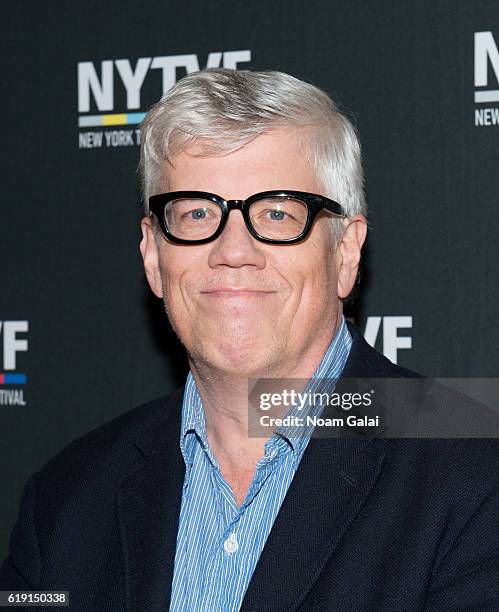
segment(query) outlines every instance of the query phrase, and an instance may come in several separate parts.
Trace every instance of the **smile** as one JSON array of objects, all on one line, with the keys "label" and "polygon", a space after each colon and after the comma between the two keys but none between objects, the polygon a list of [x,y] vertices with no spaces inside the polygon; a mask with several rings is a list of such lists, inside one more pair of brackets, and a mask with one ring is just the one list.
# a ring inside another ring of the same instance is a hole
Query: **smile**
[{"label": "smile", "polygon": [[215,298],[260,297],[274,293],[276,292],[271,291],[267,291],[257,290],[246,288],[232,289],[234,288],[222,288],[213,290],[202,292],[202,294]]}]

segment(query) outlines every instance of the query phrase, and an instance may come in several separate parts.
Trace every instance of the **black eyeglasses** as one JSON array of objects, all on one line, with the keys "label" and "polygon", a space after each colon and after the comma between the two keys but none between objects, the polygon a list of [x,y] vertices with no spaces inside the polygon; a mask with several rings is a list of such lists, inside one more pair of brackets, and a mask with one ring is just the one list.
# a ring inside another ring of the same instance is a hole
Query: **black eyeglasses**
[{"label": "black eyeglasses", "polygon": [[221,197],[212,193],[197,191],[178,191],[154,195],[149,198],[149,209],[157,218],[164,236],[172,242],[180,244],[204,244],[216,239],[222,233],[231,210],[240,210],[249,231],[254,238],[263,242],[273,244],[294,244],[306,238],[318,213],[324,209],[341,219],[346,217],[340,204],[323,196],[305,192],[285,190],[273,190],[255,194],[244,200],[225,200]]}]

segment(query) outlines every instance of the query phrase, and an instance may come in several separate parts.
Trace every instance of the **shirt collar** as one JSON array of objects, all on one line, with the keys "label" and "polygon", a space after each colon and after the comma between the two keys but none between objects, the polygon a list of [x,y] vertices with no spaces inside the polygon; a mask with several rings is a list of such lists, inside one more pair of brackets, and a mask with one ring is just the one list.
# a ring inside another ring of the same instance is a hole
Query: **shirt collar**
[{"label": "shirt collar", "polygon": [[190,432],[195,432],[202,442],[207,443],[204,408],[193,376],[191,371],[189,371],[186,382],[184,393],[182,408],[181,431],[181,448],[186,434]]}]

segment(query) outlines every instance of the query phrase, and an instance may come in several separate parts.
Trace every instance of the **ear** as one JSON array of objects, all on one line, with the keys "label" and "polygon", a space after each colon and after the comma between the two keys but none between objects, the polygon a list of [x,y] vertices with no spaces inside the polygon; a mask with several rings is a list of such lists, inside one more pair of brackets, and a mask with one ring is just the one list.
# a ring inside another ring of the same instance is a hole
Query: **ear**
[{"label": "ear", "polygon": [[157,297],[163,298],[163,291],[159,263],[159,248],[154,235],[152,218],[148,217],[144,217],[141,222],[142,238],[140,245],[140,250],[143,260],[145,272],[150,288]]},{"label": "ear", "polygon": [[355,283],[361,256],[361,250],[365,240],[367,232],[367,221],[363,215],[356,215],[346,220],[347,225],[343,232],[343,234],[337,249],[337,256],[339,257],[338,268],[338,294],[339,298],[346,298],[350,293]]}]

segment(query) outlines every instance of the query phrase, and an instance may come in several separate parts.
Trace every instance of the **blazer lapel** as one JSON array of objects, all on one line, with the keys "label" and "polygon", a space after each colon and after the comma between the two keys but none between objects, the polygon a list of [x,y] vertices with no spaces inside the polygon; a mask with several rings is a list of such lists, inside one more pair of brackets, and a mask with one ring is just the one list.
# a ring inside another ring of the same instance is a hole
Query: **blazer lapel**
[{"label": "blazer lapel", "polygon": [[369,495],[382,468],[384,457],[372,449],[372,440],[362,439],[333,439],[311,438],[273,526],[256,567],[241,607],[241,612],[261,612],[267,610],[295,610],[311,588],[324,566]]},{"label": "blazer lapel", "polygon": [[160,416],[154,418],[154,425],[136,441],[134,450],[137,454],[137,462],[134,467],[120,482],[117,499],[119,521],[125,566],[126,600],[126,610],[130,612],[141,610],[164,612],[169,608],[175,555],[177,531],[185,469],[185,464],[179,447],[180,418],[183,389],[162,406]]}]

